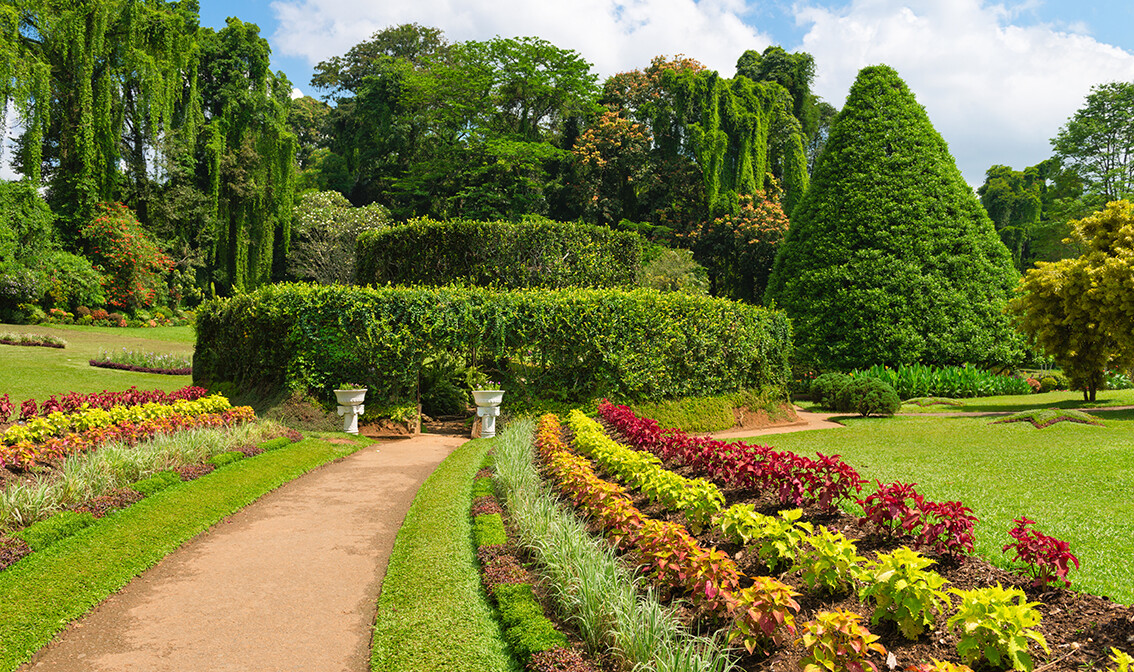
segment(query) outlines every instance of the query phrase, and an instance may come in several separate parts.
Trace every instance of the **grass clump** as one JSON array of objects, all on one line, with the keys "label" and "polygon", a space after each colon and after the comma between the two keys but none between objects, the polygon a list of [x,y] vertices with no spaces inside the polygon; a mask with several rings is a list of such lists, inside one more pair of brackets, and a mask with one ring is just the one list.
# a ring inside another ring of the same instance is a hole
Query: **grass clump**
[{"label": "grass clump", "polygon": [[1038,429],[1043,429],[1060,422],[1068,422],[1100,426],[1104,425],[1101,419],[1081,411],[1073,409],[1037,409],[1018,412],[1000,420],[996,420],[993,424],[1020,422],[1026,422]]},{"label": "grass clump", "polygon": [[962,401],[953,398],[928,396],[929,397],[916,397],[903,402],[904,405],[911,405],[926,408],[924,407],[939,406],[958,407],[963,405]]},{"label": "grass clump", "polygon": [[420,488],[398,534],[379,598],[371,656],[371,670],[386,672],[514,672],[518,670],[482,588],[473,548],[469,512],[472,500],[471,483],[492,441],[469,441],[446,458]]},{"label": "grass clump", "polygon": [[46,519],[38,522],[12,536],[24,540],[33,552],[40,551],[94,523],[95,517],[90,513],[84,512],[62,511]]}]

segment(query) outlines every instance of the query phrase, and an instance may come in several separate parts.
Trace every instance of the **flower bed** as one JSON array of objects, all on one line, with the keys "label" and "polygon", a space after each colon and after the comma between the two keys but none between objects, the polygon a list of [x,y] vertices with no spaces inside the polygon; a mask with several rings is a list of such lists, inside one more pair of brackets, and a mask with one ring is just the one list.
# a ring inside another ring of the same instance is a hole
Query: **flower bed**
[{"label": "flower bed", "polygon": [[30,346],[47,347],[61,349],[66,347],[66,341],[61,338],[49,335],[39,334],[21,334],[10,332],[0,332],[0,344],[20,346]]},{"label": "flower bed", "polygon": [[[168,393],[162,390],[140,391],[133,386],[127,390],[118,392],[81,393],[71,392],[60,396],[52,395],[39,405],[34,399],[27,399],[19,405],[19,420],[27,421],[38,416],[47,416],[54,413],[72,414],[88,408],[108,410],[114,407],[129,407],[149,403],[169,404],[179,400],[193,401],[203,397],[208,393],[203,387],[187,386]],[[17,408],[5,393],[0,399],[0,425],[5,424]]]},{"label": "flower bed", "polygon": [[90,359],[89,365],[102,368],[167,375],[192,375],[192,367],[178,368],[169,368],[153,367],[130,364],[126,364],[103,360]]},{"label": "flower bed", "polygon": [[[972,513],[958,502],[933,503],[920,496],[911,484],[879,484],[879,490],[859,502],[867,512],[860,520],[823,506],[812,496],[803,511],[785,512],[778,484],[757,479],[739,487],[717,479],[730,506],[715,517],[716,528],[695,536],[666,525],[680,523],[684,514],[650,502],[648,494],[611,490],[617,486],[588,481],[580,475],[588,468],[575,457],[554,457],[547,469],[559,483],[562,475],[577,482],[563,495],[586,509],[595,529],[626,551],[624,557],[642,566],[659,588],[690,600],[689,622],[710,630],[721,625],[724,611],[713,603],[740,595],[750,601],[749,614],[764,614],[767,628],[758,620],[745,630],[735,620],[728,624],[733,642],[741,641],[751,653],[738,659],[743,669],[764,670],[814,665],[829,670],[861,669],[883,646],[895,656],[889,667],[932,666],[933,659],[1004,668],[1070,670],[1093,666],[1102,669],[1134,643],[1134,609],[1055,587],[1067,578],[1068,563],[1075,564],[1066,545],[1027,528],[1020,522],[1005,550],[1014,550],[1025,575],[1000,570],[976,558],[961,561],[971,550]],[[696,470],[677,452],[663,464],[688,476]],[[668,431],[639,432],[661,450]],[[725,578],[683,583],[708,571]],[[730,585],[730,562],[741,580],[739,590]],[[926,556],[903,547],[920,544]],[[784,583],[786,590],[766,582],[762,577]],[[797,625],[795,633],[786,627],[789,615]],[[708,448],[738,452],[724,444]],[[708,464],[720,464],[694,450]],[[547,441],[541,432],[537,447]],[[641,429],[644,421],[627,428]],[[650,522],[651,513],[662,520]]]}]

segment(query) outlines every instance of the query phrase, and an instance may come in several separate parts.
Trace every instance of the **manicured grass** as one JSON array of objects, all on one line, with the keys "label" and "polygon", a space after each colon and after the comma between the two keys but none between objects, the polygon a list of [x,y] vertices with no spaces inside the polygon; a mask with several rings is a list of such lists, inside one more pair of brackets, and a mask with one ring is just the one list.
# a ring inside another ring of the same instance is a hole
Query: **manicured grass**
[{"label": "manicured grass", "polygon": [[933,501],[958,500],[972,508],[980,520],[976,529],[977,553],[998,565],[1007,564],[1000,548],[1011,541],[1007,534],[1013,519],[1024,514],[1037,522],[1037,530],[1067,541],[1083,565],[1069,574],[1075,588],[1128,604],[1134,603],[1134,422],[1134,411],[1094,411],[1107,425],[1103,427],[1064,422],[1039,430],[1026,423],[991,424],[996,418],[964,417],[896,417],[888,419],[847,419],[847,429],[818,430],[751,439],[802,454],[840,454],[866,478],[918,483],[918,491]]},{"label": "manicured grass", "polygon": [[16,405],[30,397],[40,402],[51,395],[72,392],[98,392],[104,390],[122,390],[136,385],[139,389],[159,389],[170,391],[191,384],[191,376],[175,376],[122,371],[93,367],[87,363],[104,351],[126,348],[130,350],[191,355],[193,351],[192,327],[123,328],[49,325],[0,325],[0,331],[48,334],[62,337],[68,342],[65,349],[0,345],[0,395],[7,394]]},{"label": "manicured grass", "polygon": [[411,671],[482,672],[520,669],[508,651],[503,634],[482,589],[475,558],[469,515],[472,481],[492,440],[469,441],[445,459],[421,487],[397,536],[379,598],[370,669],[385,672]]},{"label": "manicured grass", "polygon": [[235,463],[195,481],[175,485],[103,519],[0,572],[0,671],[13,670],[49,641],[72,620],[83,615],[101,601],[194,536],[268,492],[318,466],[358,450],[367,443],[332,444],[314,437],[287,447]]}]

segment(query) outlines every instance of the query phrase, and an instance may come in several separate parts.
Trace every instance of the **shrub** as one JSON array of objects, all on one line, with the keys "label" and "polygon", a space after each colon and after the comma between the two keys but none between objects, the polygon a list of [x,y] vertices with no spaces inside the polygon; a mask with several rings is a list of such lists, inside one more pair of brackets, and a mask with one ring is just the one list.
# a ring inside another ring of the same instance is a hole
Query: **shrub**
[{"label": "shrub", "polygon": [[419,219],[404,225],[361,233],[358,237],[356,284],[445,285],[458,281],[473,285],[500,289],[586,287],[630,287],[636,283],[641,263],[642,239],[635,233],[615,231],[607,227],[548,221],[530,221],[519,223],[457,220],[447,222]]},{"label": "shrub", "polygon": [[985,659],[995,667],[1009,666],[1024,672],[1031,671],[1033,664],[1029,651],[1029,640],[1038,643],[1045,651],[1049,650],[1044,637],[1034,629],[1041,621],[1041,613],[1034,608],[1037,603],[1028,603],[1023,592],[1016,588],[1004,589],[998,582],[996,586],[966,591],[958,590],[949,591],[962,599],[954,615],[946,621],[949,628],[961,625],[957,647],[958,654],[970,665]]},{"label": "shrub", "polygon": [[289,445],[293,442],[289,437],[281,436],[262,442],[258,446],[261,450],[266,452],[280,448]]},{"label": "shrub", "polygon": [[475,544],[479,546],[503,544],[507,542],[507,536],[504,528],[501,514],[484,514],[475,517],[473,523],[473,533]]},{"label": "shrub", "polygon": [[542,608],[535,597],[530,584],[501,584],[496,587],[494,593],[505,630],[505,639],[520,660],[525,664],[535,653],[556,647],[566,648],[567,640],[543,614]]},{"label": "shrub", "polygon": [[61,539],[71,535],[93,523],[96,518],[90,513],[80,513],[72,511],[61,511],[44,520],[35,523],[14,535],[15,537],[23,540],[33,552],[46,548]]},{"label": "shrub", "polygon": [[834,122],[806,192],[791,213],[791,226],[775,260],[765,301],[774,301],[790,315],[796,333],[797,361],[829,369],[848,370],[877,363],[892,365],[925,362],[941,364],[979,363],[984,364],[1010,363],[1022,356],[1022,341],[1003,310],[1018,279],[1009,253],[972,190],[957,169],[946,144],[897,72],[886,65],[862,68]]},{"label": "shrub", "polygon": [[818,403],[821,407],[834,410],[836,408],[838,395],[841,391],[852,379],[846,374],[832,372],[823,374],[815,378],[810,385],[810,393],[812,400]]},{"label": "shrub", "polygon": [[[101,203],[97,217],[82,229],[82,234],[90,246],[92,254],[99,264],[96,268],[106,274],[105,289],[108,302],[112,305],[128,309],[152,305],[164,288],[164,275],[173,268],[173,261],[162,252],[156,241],[141,225],[132,211],[121,203]],[[119,314],[116,321],[123,322],[125,317]]]},{"label": "shrub", "polygon": [[888,384],[878,379],[869,377],[860,377],[852,380],[837,393],[836,404],[837,409],[842,412],[858,412],[862,417],[877,416],[891,416],[901,408],[901,402],[895,390]]},{"label": "shrub", "polygon": [[643,290],[571,290],[499,293],[477,288],[369,288],[284,284],[204,304],[197,315],[197,352],[194,363],[194,380],[211,384],[231,381],[241,390],[303,390],[330,404],[332,386],[343,379],[368,383],[373,398],[416,398],[418,373],[427,357],[440,350],[465,353],[475,350],[481,361],[493,362],[506,389],[519,395],[567,400],[592,399],[603,396],[639,400],[709,395],[747,389],[783,394],[790,374],[791,327],[784,316],[776,311],[714,298]]},{"label": "shrub", "polygon": [[173,471],[163,471],[146,478],[135,482],[129,485],[130,488],[141,493],[146,496],[150,496],[170,486],[181,482],[179,475]]},{"label": "shrub", "polygon": [[209,458],[207,462],[217,468],[223,467],[245,458],[245,456],[242,452],[236,451],[230,451],[215,455]]}]

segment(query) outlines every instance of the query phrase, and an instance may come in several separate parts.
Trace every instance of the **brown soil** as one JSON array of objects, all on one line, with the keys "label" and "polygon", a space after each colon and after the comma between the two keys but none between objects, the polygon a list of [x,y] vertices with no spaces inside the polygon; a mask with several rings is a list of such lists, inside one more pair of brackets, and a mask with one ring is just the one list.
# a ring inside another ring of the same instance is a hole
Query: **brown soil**
[{"label": "brown soil", "polygon": [[753,409],[746,407],[734,409],[735,426],[730,430],[756,430],[779,426],[789,426],[800,422],[797,410],[792,404],[784,402],[770,414],[766,408]]}]

